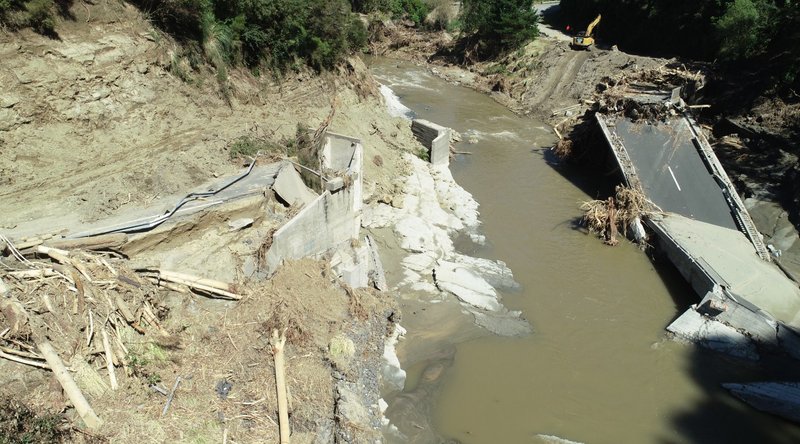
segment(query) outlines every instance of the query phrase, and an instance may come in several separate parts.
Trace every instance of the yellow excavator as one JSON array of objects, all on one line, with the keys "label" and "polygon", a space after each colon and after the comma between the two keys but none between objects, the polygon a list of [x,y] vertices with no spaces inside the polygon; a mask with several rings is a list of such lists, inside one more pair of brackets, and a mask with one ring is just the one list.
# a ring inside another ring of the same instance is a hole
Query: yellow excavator
[{"label": "yellow excavator", "polygon": [[589,50],[594,43],[593,31],[601,19],[601,15],[599,14],[587,27],[585,31],[580,31],[577,35],[573,37],[571,45],[572,49],[584,49]]}]

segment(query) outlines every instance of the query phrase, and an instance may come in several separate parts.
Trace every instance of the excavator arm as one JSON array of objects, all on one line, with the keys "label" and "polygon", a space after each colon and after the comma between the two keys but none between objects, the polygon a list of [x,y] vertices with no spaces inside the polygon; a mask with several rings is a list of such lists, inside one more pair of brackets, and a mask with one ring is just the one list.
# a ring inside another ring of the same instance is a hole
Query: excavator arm
[{"label": "excavator arm", "polygon": [[588,25],[586,30],[585,33],[586,36],[593,36],[592,32],[595,26],[599,23],[601,19],[601,15],[599,13],[598,16]]}]

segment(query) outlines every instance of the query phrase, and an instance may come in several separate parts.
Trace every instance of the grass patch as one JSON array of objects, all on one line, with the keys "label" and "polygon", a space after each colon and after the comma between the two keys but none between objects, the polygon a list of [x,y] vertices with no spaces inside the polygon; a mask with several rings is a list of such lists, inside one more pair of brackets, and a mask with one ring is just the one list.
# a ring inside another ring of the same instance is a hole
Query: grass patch
[{"label": "grass patch", "polygon": [[57,13],[68,10],[71,1],[64,0],[57,4],[54,0],[0,0],[0,25],[13,30],[25,28],[30,28],[43,35],[56,37],[55,26]]},{"label": "grass patch", "polygon": [[426,148],[423,146],[418,147],[414,152],[412,153],[421,159],[427,162],[430,162],[430,151]]},{"label": "grass patch", "polygon": [[249,136],[241,136],[230,146],[229,155],[232,160],[255,156],[260,153],[263,155],[282,156],[288,153],[288,148],[284,148],[281,144],[272,141],[265,138]]},{"label": "grass patch", "polygon": [[496,63],[487,68],[484,72],[484,75],[505,74],[503,75],[509,74],[508,67],[504,64],[500,63]]}]

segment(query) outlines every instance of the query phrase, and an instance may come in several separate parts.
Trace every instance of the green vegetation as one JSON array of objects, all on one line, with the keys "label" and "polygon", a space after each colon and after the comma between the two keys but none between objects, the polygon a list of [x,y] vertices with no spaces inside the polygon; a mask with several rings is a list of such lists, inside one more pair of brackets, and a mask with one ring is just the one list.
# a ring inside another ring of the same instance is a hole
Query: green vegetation
[{"label": "green vegetation", "polygon": [[668,55],[678,55],[704,60],[717,60],[738,67],[750,66],[765,70],[774,84],[797,88],[800,68],[800,3],[796,0],[561,0],[562,21],[580,31],[600,12],[604,17],[596,29],[596,35],[603,41],[615,44],[626,50]]},{"label": "green vegetation", "polygon": [[396,19],[403,18],[408,18],[417,25],[421,24],[430,10],[427,0],[350,0],[353,11],[360,13],[367,14],[378,13],[387,14]]},{"label": "green vegetation", "polygon": [[249,157],[253,157],[259,153],[266,154],[270,153],[281,154],[283,150],[281,146],[264,138],[261,138],[249,136],[241,136],[231,145],[229,153],[230,158],[233,159]]},{"label": "green vegetation", "polygon": [[251,67],[265,65],[278,73],[304,64],[320,71],[334,66],[349,54],[362,48],[366,43],[366,31],[360,19],[351,12],[350,4],[344,0],[131,0],[145,11],[156,25],[196,52],[200,53],[215,66],[220,77],[224,79],[226,67],[240,62]]},{"label": "green vegetation", "polygon": [[430,162],[430,151],[429,149],[425,147],[420,145],[419,147],[414,150],[413,149],[413,154],[419,158],[427,162]]},{"label": "green vegetation", "polygon": [[538,13],[532,9],[532,0],[463,0],[462,5],[461,19],[462,31],[478,44],[478,54],[489,55],[518,48],[538,36]]},{"label": "green vegetation", "polygon": [[488,67],[483,73],[485,75],[503,74],[505,75],[509,73],[508,68],[505,64],[501,63],[495,63]]},{"label": "green vegetation", "polygon": [[728,4],[726,11],[722,16],[712,19],[719,42],[718,54],[724,59],[728,60],[745,59],[758,54],[768,38],[770,23],[775,13],[775,5],[767,0],[736,0]]},{"label": "green vegetation", "polygon": [[266,137],[260,137],[245,135],[236,139],[230,147],[229,153],[230,159],[235,159],[247,157],[253,157],[257,154],[260,153],[269,157],[298,157],[298,159],[303,165],[316,166],[317,161],[316,156],[316,152],[312,148],[311,132],[308,127],[302,124],[298,124],[296,130],[295,138],[283,138],[277,142]]},{"label": "green vegetation", "polygon": [[70,435],[69,431],[62,430],[63,419],[60,415],[46,413],[39,415],[26,406],[14,400],[6,399],[0,402],[0,444],[15,444],[56,443],[67,442]]},{"label": "green vegetation", "polygon": [[392,6],[392,11],[395,17],[406,17],[418,26],[422,24],[430,11],[429,6],[421,0],[396,0]]},{"label": "green vegetation", "polygon": [[55,26],[56,14],[65,10],[71,2],[69,1],[64,1],[57,3],[53,0],[0,0],[0,25],[13,30],[29,27],[44,35],[55,35]]}]

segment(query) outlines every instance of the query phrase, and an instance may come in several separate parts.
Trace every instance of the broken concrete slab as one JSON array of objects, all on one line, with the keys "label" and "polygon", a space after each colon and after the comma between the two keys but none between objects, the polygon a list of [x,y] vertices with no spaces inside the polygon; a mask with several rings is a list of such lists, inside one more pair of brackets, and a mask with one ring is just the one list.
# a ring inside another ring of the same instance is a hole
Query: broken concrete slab
[{"label": "broken concrete slab", "polygon": [[319,196],[308,188],[303,181],[300,175],[291,164],[286,163],[281,169],[278,174],[272,187],[276,194],[284,201],[292,206],[300,205],[301,206],[309,204]]},{"label": "broken concrete slab", "polygon": [[800,289],[772,264],[759,259],[751,243],[738,231],[691,219],[674,214],[659,219],[651,218],[648,224],[658,235],[663,248],[684,277],[700,295],[704,295],[717,284],[726,288],[731,292],[767,313],[779,321],[796,328],[800,327]]},{"label": "broken concrete slab", "polygon": [[559,437],[554,435],[544,434],[536,434],[535,437],[538,442],[546,444],[582,444],[582,443]]},{"label": "broken concrete slab", "polygon": [[[98,222],[86,225],[78,222],[61,218],[57,220],[41,219],[38,230],[42,225],[53,222],[56,228],[65,229],[67,238],[72,239],[117,232],[129,233],[146,231],[154,228],[168,220],[173,220],[201,212],[222,204],[258,196],[263,196],[265,191],[274,183],[274,179],[281,167],[281,162],[259,166],[254,164],[242,173],[235,176],[214,180],[197,187],[190,193],[180,196],[165,197],[154,202],[150,207],[129,211]],[[29,231],[24,225],[21,230],[10,233],[13,237],[22,237],[39,233]],[[70,229],[69,225],[78,225],[83,231],[75,232]]]},{"label": "broken concrete slab", "polygon": [[499,312],[487,312],[471,311],[474,317],[476,324],[486,329],[499,336],[512,337],[518,337],[527,335],[532,333],[533,329],[529,322],[522,317],[522,311],[507,311],[505,309]]},{"label": "broken concrete slab", "polygon": [[369,245],[365,245],[355,248],[347,244],[342,244],[335,252],[331,258],[330,263],[333,270],[342,280],[346,284],[352,288],[363,288],[369,286],[369,271],[371,267],[371,261]]},{"label": "broken concrete slab", "polygon": [[467,304],[477,308],[493,311],[498,311],[503,308],[497,299],[497,292],[489,283],[468,267],[464,265],[445,261],[439,261],[434,271],[435,283],[440,290],[447,291],[455,295],[458,299]]},{"label": "broken concrete slab", "polygon": [[745,359],[758,360],[759,356],[753,342],[745,335],[733,328],[698,313],[694,308],[690,308],[666,328],[678,338],[695,343],[709,349]]},{"label": "broken concrete slab", "polygon": [[[274,233],[273,242],[266,256],[267,275],[272,275],[284,259],[297,259],[319,255],[348,241],[358,238],[361,225],[361,211],[363,206],[362,173],[363,147],[358,139],[327,132],[321,156],[323,168],[346,175],[349,179],[350,186],[333,194],[327,190],[308,204],[293,218]],[[287,177],[296,182],[293,176],[298,173],[292,168],[286,170]]]},{"label": "broken concrete slab", "polygon": [[511,270],[504,261],[473,257],[457,254],[454,259],[456,262],[467,266],[478,274],[492,286],[497,289],[517,289],[521,286],[515,281]]},{"label": "broken concrete slab", "polygon": [[345,184],[344,183],[344,179],[341,177],[335,177],[325,182],[325,187],[329,192],[334,193],[339,190],[344,188]]},{"label": "broken concrete slab", "polygon": [[236,231],[252,226],[254,222],[254,218],[240,218],[228,222],[227,224],[231,232],[232,231]]},{"label": "broken concrete slab", "polygon": [[736,383],[726,383],[721,385],[735,396],[758,410],[782,417],[800,424],[800,382],[756,382],[742,384]]},{"label": "broken concrete slab", "polygon": [[431,272],[436,258],[433,252],[428,252],[409,254],[401,260],[402,267],[418,272]]}]

